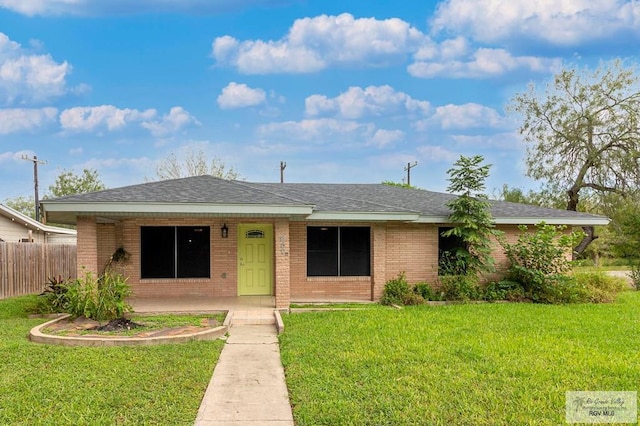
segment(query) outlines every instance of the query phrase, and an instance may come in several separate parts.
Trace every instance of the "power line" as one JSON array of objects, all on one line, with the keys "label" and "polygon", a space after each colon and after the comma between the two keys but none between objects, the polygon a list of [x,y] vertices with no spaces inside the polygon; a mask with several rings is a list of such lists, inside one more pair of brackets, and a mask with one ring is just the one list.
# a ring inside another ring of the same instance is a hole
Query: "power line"
[{"label": "power line", "polygon": [[406,164],[408,165],[403,169],[407,172],[407,185],[410,186],[411,186],[410,177],[410,173],[412,168],[416,167],[418,164],[418,162],[416,160],[412,165],[410,162]]},{"label": "power line", "polygon": [[284,170],[285,170],[287,165],[286,162],[280,161],[280,183],[284,183]]},{"label": "power line", "polygon": [[40,211],[39,200],[38,179],[38,164],[44,165],[48,163],[43,160],[39,160],[35,155],[31,158],[26,155],[22,155],[21,159],[33,162],[34,168],[34,182],[35,204],[35,217],[36,221],[40,221]]}]

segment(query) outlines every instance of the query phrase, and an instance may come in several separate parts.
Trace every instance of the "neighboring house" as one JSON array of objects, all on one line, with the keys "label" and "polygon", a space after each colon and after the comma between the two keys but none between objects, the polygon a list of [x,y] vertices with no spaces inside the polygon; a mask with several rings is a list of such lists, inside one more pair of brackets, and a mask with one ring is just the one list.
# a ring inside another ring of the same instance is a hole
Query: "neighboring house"
[{"label": "neighboring house", "polygon": [[0,204],[0,241],[9,242],[26,242],[45,243],[76,244],[76,230],[46,225],[35,220],[19,212],[4,205]]},{"label": "neighboring house", "polygon": [[[48,221],[78,225],[78,267],[99,273],[117,248],[122,247],[131,255],[124,269],[136,296],[219,296],[274,295],[277,308],[286,308],[291,301],[318,300],[377,300],[381,295],[385,282],[404,271],[410,282],[423,281],[435,283],[438,276],[439,253],[452,242],[440,236],[444,228],[450,227],[446,204],[454,195],[375,184],[326,184],[258,183],[223,180],[208,175],[143,184],[42,201],[43,211]],[[516,225],[544,222],[571,226],[606,225],[609,219],[601,216],[497,201],[492,201],[492,211],[497,229],[504,231],[508,239],[514,240],[519,232]],[[506,258],[497,243],[493,255],[503,266]]]}]

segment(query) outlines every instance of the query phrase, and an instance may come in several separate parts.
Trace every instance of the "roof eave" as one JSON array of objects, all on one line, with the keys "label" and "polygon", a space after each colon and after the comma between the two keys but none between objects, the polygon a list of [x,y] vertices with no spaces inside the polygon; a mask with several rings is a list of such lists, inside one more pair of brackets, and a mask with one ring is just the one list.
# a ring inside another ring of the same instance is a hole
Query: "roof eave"
[{"label": "roof eave", "polygon": [[[604,226],[609,224],[610,219],[606,217],[593,216],[588,218],[582,217],[569,218],[571,217],[494,217],[493,224],[500,225],[535,225],[543,222],[547,224],[554,225],[581,226]],[[448,216],[422,216],[414,222],[420,223],[450,223]]]},{"label": "roof eave", "polygon": [[415,221],[420,217],[418,213],[406,212],[359,212],[337,211],[332,212],[326,211],[321,211],[319,212],[315,212],[308,216],[305,220],[314,221],[347,221],[378,222],[393,221],[410,222]]},{"label": "roof eave", "polygon": [[312,213],[313,206],[307,205],[248,204],[222,204],[200,203],[127,203],[103,202],[82,203],[66,202],[45,202],[44,206],[46,212],[73,213],[77,215],[89,214],[130,213],[134,214],[141,213],[159,213],[192,214],[264,214],[288,216],[293,215],[308,215]]}]

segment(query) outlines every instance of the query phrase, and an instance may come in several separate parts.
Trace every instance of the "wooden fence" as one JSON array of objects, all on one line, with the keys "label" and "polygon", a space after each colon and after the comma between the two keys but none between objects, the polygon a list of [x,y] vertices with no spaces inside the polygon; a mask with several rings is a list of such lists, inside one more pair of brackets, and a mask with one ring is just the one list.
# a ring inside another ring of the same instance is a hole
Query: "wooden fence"
[{"label": "wooden fence", "polygon": [[75,278],[77,273],[76,262],[76,245],[64,244],[16,243],[0,242],[0,299],[22,295],[39,293],[43,291],[50,277]]}]

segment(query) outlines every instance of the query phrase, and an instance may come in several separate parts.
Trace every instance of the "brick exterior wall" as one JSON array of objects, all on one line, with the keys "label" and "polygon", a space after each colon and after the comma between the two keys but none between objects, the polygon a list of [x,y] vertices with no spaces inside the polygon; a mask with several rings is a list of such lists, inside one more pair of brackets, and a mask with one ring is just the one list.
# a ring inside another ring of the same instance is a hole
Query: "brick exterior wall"
[{"label": "brick exterior wall", "polygon": [[[79,217],[77,222],[78,234],[78,268],[100,273],[116,248],[123,246],[130,254],[130,260],[119,270],[126,276],[135,296],[236,296],[238,287],[237,262],[237,227],[239,223],[271,223],[274,227],[274,293],[277,308],[286,308],[291,301],[320,300],[378,300],[387,280],[394,278],[401,272],[405,272],[409,283],[424,281],[437,285],[438,237],[438,224],[302,222],[284,219],[204,218],[126,218],[115,224],[97,224],[94,217]],[[210,253],[211,277],[202,279],[140,279],[140,230],[141,226],[210,226]],[[306,231],[307,225],[320,226],[371,226],[371,277],[306,277],[307,258]],[[498,227],[509,241],[514,242],[520,232],[515,225]],[[499,244],[495,241],[493,255],[499,268],[506,267],[506,258]],[[224,222],[229,229],[228,238],[222,238],[220,230]]]},{"label": "brick exterior wall", "polygon": [[275,262],[275,290],[276,308],[280,309],[289,307],[290,299],[290,280],[291,276],[290,267],[290,234],[289,221],[285,220],[276,220],[274,228]]},{"label": "brick exterior wall", "polygon": [[[372,277],[307,277],[307,252],[306,241],[307,225],[318,226],[372,226],[368,223],[350,223],[290,222],[290,243],[291,251],[290,258],[291,276],[290,280],[292,301],[316,301],[339,300],[371,300]],[[372,271],[374,271],[374,266],[372,262]]]},{"label": "brick exterior wall", "polygon": [[82,277],[87,272],[91,272],[95,274],[99,273],[98,260],[100,257],[98,253],[98,246],[97,239],[98,235],[96,222],[94,217],[81,216],[77,218],[77,258],[78,278]]}]

